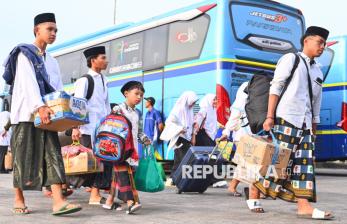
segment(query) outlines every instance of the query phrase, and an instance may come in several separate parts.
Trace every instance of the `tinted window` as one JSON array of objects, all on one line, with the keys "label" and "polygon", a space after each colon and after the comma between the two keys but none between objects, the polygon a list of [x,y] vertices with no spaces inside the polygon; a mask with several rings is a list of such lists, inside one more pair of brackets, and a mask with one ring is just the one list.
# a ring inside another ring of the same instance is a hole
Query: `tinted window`
[{"label": "tinted window", "polygon": [[110,60],[109,73],[118,73],[128,71],[136,70],[142,68],[143,61],[142,60],[143,33],[139,33],[120,38],[112,41],[110,46],[111,56]]},{"label": "tinted window", "polygon": [[144,56],[144,66],[143,64],[144,70],[148,70],[156,68],[163,67],[164,66],[166,61],[167,47],[167,34],[168,26],[161,26],[146,31],[145,33]]},{"label": "tinted window", "polygon": [[198,58],[200,55],[208,29],[209,25],[209,16],[205,15],[190,21],[182,21],[176,22],[171,24],[169,30],[169,35],[168,58],[168,62],[171,63],[183,60]]},{"label": "tinted window", "polygon": [[57,60],[59,64],[62,78],[63,84],[68,84],[73,82],[78,78],[80,77],[81,73],[81,51],[76,51],[78,52],[75,52],[56,57]]}]

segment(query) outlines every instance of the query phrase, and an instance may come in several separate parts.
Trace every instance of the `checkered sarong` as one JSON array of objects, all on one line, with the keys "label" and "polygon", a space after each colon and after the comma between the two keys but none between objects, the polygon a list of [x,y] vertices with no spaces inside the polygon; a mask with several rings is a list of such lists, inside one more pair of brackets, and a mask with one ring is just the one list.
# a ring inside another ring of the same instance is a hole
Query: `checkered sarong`
[{"label": "checkered sarong", "polygon": [[263,178],[254,184],[262,193],[275,199],[277,197],[290,202],[296,202],[298,198],[305,198],[312,202],[316,202],[315,176],[314,171],[314,136],[311,132],[311,130],[298,129],[293,125],[280,118],[278,118],[275,123],[274,130],[274,134],[280,145],[293,150],[287,167],[288,178],[285,180],[275,180],[272,178]]}]

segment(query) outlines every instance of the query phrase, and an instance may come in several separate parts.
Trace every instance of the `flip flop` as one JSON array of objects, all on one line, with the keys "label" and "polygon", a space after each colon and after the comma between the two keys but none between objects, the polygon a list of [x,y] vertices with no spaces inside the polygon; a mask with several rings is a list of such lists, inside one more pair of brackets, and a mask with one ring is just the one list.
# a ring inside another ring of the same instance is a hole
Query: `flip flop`
[{"label": "flip flop", "polygon": [[23,207],[25,208],[13,208],[12,211],[14,214],[19,215],[25,215],[30,213],[30,211],[29,211],[27,206]]},{"label": "flip flop", "polygon": [[242,195],[242,194],[236,191],[232,192],[230,191],[229,190],[228,195],[235,197],[241,197]]},{"label": "flip flop", "polygon": [[91,205],[102,205],[106,203],[106,198],[105,197],[101,197],[100,201],[98,202],[91,202],[90,200],[88,204]]},{"label": "flip flop", "polygon": [[331,213],[327,215],[325,211],[322,211],[316,208],[315,208],[312,213],[313,214],[298,214],[296,215],[300,218],[308,219],[319,220],[330,220],[334,219],[334,217]]},{"label": "flip flop", "polygon": [[82,208],[82,207],[78,205],[75,205],[71,208],[66,208],[70,205],[74,205],[73,204],[67,203],[66,204],[62,206],[59,210],[52,213],[52,215],[58,216],[61,215],[69,214],[77,212],[83,209]]},{"label": "flip flop", "polygon": [[128,206],[128,208],[126,212],[126,214],[134,214],[134,213],[142,208],[142,205],[138,203],[137,204],[133,203],[132,205]]},{"label": "flip flop", "polygon": [[104,204],[101,206],[105,209],[110,210],[116,209],[114,210],[120,211],[122,210],[122,206],[118,203],[115,202],[111,205]]}]

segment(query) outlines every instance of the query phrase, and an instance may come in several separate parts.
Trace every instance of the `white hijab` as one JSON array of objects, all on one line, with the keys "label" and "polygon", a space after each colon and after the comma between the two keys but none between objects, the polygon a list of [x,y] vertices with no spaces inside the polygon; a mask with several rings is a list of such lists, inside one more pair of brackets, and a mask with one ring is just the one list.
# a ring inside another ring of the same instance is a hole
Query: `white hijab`
[{"label": "white hijab", "polygon": [[200,105],[199,103],[200,108],[200,112],[202,112],[202,114],[206,114],[206,118],[205,120],[204,127],[206,132],[213,141],[217,132],[217,115],[216,110],[217,109],[213,108],[213,102],[216,96],[215,94],[206,94],[201,100]]},{"label": "white hijab", "polygon": [[198,97],[195,92],[191,91],[185,91],[178,99],[169,116],[166,122],[166,125],[170,125],[170,122],[176,123],[178,125],[183,127],[186,131],[186,133],[182,135],[180,135],[189,141],[191,140],[191,139],[193,128],[194,117],[193,108],[189,108],[189,105],[190,106],[198,100]]}]

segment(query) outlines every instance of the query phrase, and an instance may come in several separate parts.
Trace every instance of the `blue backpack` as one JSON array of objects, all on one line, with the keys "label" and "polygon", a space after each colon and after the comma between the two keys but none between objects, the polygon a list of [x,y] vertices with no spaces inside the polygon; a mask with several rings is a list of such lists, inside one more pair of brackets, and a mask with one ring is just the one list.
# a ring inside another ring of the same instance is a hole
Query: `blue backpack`
[{"label": "blue backpack", "polygon": [[128,146],[133,147],[131,129],[131,122],[123,115],[118,113],[112,112],[100,121],[95,130],[94,146],[93,149],[94,155],[104,161],[107,161],[115,163],[123,162],[130,157],[133,149]]}]

